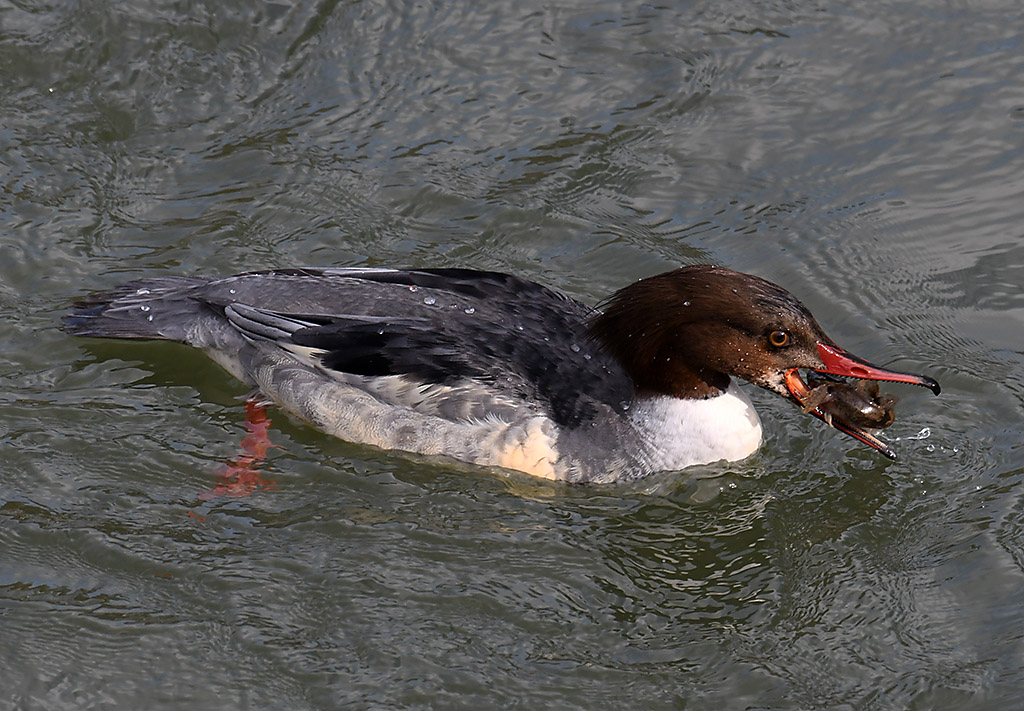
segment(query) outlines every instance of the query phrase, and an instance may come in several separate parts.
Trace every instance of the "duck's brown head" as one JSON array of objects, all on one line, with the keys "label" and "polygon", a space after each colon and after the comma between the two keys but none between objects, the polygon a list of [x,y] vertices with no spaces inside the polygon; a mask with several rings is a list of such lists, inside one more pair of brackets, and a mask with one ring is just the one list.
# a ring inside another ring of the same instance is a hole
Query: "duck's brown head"
[{"label": "duck's brown head", "polygon": [[[918,384],[938,394],[941,386],[931,377],[882,368],[847,352],[826,335],[806,307],[786,290],[761,278],[715,266],[704,265],[681,268],[636,282],[613,295],[589,324],[592,335],[631,375],[638,396],[663,395],[687,399],[709,398],[720,394],[728,385],[731,376],[739,377],[802,405],[806,402],[809,390],[798,372],[803,369],[847,377]],[[892,457],[892,451],[871,434],[831,414],[826,422]],[[826,420],[819,408],[811,412]]]}]

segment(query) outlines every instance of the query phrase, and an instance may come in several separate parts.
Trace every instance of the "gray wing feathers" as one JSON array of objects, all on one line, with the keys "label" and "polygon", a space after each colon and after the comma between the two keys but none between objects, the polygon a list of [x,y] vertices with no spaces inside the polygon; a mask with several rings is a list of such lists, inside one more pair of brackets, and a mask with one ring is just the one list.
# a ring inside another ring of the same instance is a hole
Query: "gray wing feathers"
[{"label": "gray wing feathers", "polygon": [[[521,416],[521,405],[506,395],[479,383],[468,381],[447,385],[427,383],[402,375],[370,377],[347,373],[324,367],[320,357],[324,351],[295,344],[291,339],[292,334],[301,329],[316,326],[316,324],[294,317],[273,313],[241,304],[233,304],[225,307],[225,317],[246,339],[268,341],[289,352],[300,361],[315,368],[332,379],[367,393],[379,400],[426,414],[462,421],[495,419],[510,420]],[[335,315],[334,319],[363,324],[372,324],[377,322],[394,324],[396,320],[348,315],[342,316]]]},{"label": "gray wing feathers", "polygon": [[294,318],[276,314],[239,303],[234,303],[225,307],[225,316],[232,325],[247,337],[264,339],[272,341],[280,341],[289,340],[291,336],[296,330],[313,325]]},{"label": "gray wing feathers", "polygon": [[617,364],[589,343],[585,322],[592,310],[556,292],[509,275],[461,270],[292,269],[242,274],[226,278],[160,277],[140,280],[81,300],[63,322],[66,330],[81,336],[172,339],[200,348],[235,375],[251,383],[252,359],[260,352],[274,350],[336,382],[345,383],[379,399],[423,412],[474,418],[513,417],[516,403],[527,403],[570,429],[623,406],[632,395],[632,383]]}]

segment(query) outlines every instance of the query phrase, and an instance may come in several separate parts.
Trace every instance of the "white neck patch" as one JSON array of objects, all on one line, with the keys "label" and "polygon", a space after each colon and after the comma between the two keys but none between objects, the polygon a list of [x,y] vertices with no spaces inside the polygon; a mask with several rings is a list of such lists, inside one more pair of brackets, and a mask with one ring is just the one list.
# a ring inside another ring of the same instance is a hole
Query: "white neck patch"
[{"label": "white neck patch", "polygon": [[759,448],[762,438],[762,428],[757,414],[750,400],[733,380],[725,392],[713,398],[694,400],[660,396],[637,401],[630,410],[629,418],[647,447],[646,454],[654,470],[676,470],[691,466],[723,460],[734,461],[746,458]]}]

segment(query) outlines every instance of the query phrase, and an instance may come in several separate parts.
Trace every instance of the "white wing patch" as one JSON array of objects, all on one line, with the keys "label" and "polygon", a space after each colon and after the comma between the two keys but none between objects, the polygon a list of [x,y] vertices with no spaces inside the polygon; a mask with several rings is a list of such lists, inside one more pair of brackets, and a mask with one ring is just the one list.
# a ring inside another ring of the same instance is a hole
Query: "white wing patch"
[{"label": "white wing patch", "polygon": [[[289,352],[299,360],[315,367],[322,368],[322,356],[326,354],[326,350],[300,345],[283,341],[278,343],[283,349]],[[324,369],[325,373],[331,374],[335,372],[328,369]]]}]

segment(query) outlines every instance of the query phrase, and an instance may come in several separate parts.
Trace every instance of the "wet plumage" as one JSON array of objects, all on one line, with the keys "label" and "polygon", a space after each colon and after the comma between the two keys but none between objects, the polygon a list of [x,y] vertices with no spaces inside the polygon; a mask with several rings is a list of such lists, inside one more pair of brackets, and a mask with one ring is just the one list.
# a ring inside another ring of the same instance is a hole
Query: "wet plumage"
[{"label": "wet plumage", "polygon": [[[731,379],[735,375],[795,400],[790,382],[796,368],[823,369],[818,343],[833,344],[798,300],[771,282],[718,267],[698,266],[679,269],[629,285],[596,310],[542,285],[506,274],[458,269],[286,269],[247,273],[225,278],[152,277],[82,299],[65,321],[66,331],[81,336],[175,340],[201,349],[232,373],[284,408],[329,433],[354,442],[508,468],[566,481],[614,481],[721,459],[742,459],[760,446],[761,428],[753,407]],[[787,334],[784,348],[772,342],[778,333]],[[903,374],[879,370],[871,377]]]}]

